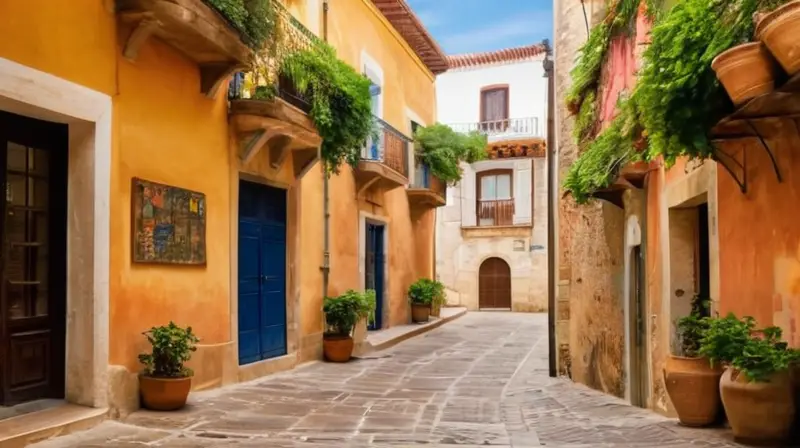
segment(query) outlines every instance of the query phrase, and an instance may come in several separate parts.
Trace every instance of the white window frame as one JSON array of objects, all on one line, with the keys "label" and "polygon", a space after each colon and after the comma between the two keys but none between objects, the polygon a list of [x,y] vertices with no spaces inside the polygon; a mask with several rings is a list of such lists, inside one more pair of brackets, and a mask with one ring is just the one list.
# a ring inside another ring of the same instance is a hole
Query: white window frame
[{"label": "white window frame", "polygon": [[375,84],[378,85],[381,90],[378,96],[378,111],[377,118],[384,119],[384,100],[385,96],[384,81],[384,72],[379,62],[366,52],[366,50],[362,50],[361,55],[361,62],[362,72],[366,74],[369,79]]}]

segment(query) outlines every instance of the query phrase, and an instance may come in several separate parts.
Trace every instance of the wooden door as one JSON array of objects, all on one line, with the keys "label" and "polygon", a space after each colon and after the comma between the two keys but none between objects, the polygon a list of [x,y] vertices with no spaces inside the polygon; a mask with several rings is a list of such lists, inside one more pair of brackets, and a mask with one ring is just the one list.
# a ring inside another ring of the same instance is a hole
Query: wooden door
[{"label": "wooden door", "polygon": [[64,382],[66,309],[66,225],[68,126],[0,112],[0,183],[5,186],[5,200],[0,202],[0,271],[0,378],[0,402],[7,405],[43,398],[64,398]]},{"label": "wooden door", "polygon": [[511,278],[509,265],[503,260],[499,258],[489,258],[481,264],[479,272],[479,308],[484,309],[511,309]]},{"label": "wooden door", "polygon": [[376,299],[375,320],[369,324],[369,330],[378,330],[382,328],[385,259],[384,250],[384,226],[370,223],[366,224],[366,249],[365,254],[366,260],[365,281],[366,289],[371,289],[375,291],[376,295]]},{"label": "wooden door", "polygon": [[283,355],[287,353],[286,331],[286,194],[284,190],[247,182],[240,182],[239,200],[238,283],[239,361],[242,365]]},{"label": "wooden door", "polygon": [[630,324],[631,348],[630,352],[631,360],[631,403],[636,406],[647,407],[648,394],[649,388],[648,368],[649,363],[647,349],[646,307],[644,285],[644,256],[641,246],[636,246],[631,250],[630,271]]}]

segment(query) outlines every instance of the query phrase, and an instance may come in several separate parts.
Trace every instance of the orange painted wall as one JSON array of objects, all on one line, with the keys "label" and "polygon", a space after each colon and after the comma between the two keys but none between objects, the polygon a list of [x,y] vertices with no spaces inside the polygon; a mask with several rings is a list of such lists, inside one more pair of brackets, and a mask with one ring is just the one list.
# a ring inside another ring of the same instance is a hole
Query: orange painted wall
[{"label": "orange painted wall", "polygon": [[[349,289],[360,289],[363,273],[359,272],[359,213],[363,211],[387,220],[389,242],[387,250],[390,321],[383,324],[394,325],[408,323],[408,309],[406,294],[408,286],[419,277],[433,275],[434,213],[429,212],[422,216],[416,225],[410,213],[406,191],[400,188],[371,195],[375,202],[355,198],[356,186],[351,167],[342,166],[339,174],[331,178],[330,186],[331,238],[330,242],[331,262],[329,295],[337,295]],[[405,110],[410,109],[428,124],[433,124],[435,115],[434,78],[369,0],[349,0],[345,2],[331,2],[328,18],[329,43],[337,49],[338,56],[361,72],[361,55],[363,50],[379,63],[384,72],[383,101],[383,118],[395,128],[410,136],[410,119]],[[312,235],[310,240],[302,242],[304,256],[310,256],[310,262],[303,264],[302,280],[303,296],[301,306],[303,335],[308,335],[322,330],[320,285],[322,281],[319,267],[322,262],[322,196],[312,192],[322,192],[321,173],[315,168],[302,180],[303,202],[303,216],[319,217],[304,221],[302,236]]]},{"label": "orange painted wall", "polygon": [[756,140],[728,143],[725,150],[734,154],[741,149],[747,152],[748,190],[746,194],[742,194],[733,179],[720,167],[718,177],[720,260],[720,313],[732,311],[740,316],[751,315],[762,325],[780,325],[783,329],[785,338],[794,346],[800,346],[800,333],[797,325],[800,320],[800,231],[797,205],[800,201],[800,156],[797,152],[797,138],[792,124],[785,125],[761,123],[761,131],[776,137],[767,140],[774,153],[784,181],[778,182],[767,153]]}]

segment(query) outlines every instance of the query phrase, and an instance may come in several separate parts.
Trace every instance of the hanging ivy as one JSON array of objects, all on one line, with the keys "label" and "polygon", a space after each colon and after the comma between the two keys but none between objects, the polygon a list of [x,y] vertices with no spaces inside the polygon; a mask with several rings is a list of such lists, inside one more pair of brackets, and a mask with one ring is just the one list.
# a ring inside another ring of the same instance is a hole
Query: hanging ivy
[{"label": "hanging ivy", "polygon": [[366,140],[374,131],[374,123],[372,115],[370,90],[370,81],[346,63],[338,58],[334,49],[326,43],[318,42],[315,46],[290,53],[281,62],[280,72],[291,80],[299,93],[310,100],[311,106],[310,115],[322,139],[322,157],[331,172],[338,172],[338,167],[344,163],[356,166],[360,158],[360,154]]},{"label": "hanging ivy", "polygon": [[241,35],[244,42],[253,49],[260,49],[271,40],[276,26],[277,14],[272,0],[204,0],[211,6],[219,12]]},{"label": "hanging ivy", "polygon": [[419,128],[414,135],[415,149],[419,161],[427,166],[434,175],[446,183],[452,185],[460,181],[462,173],[460,166],[461,162],[472,163],[486,158],[487,144],[487,137],[475,131],[467,134],[458,133],[445,124],[437,124],[431,126]]}]

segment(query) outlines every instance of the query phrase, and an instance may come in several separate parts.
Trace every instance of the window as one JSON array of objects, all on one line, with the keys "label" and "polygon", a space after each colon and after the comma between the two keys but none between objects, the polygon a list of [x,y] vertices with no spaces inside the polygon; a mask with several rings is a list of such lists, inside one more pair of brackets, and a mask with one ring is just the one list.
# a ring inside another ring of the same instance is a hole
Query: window
[{"label": "window", "polygon": [[483,131],[504,130],[508,126],[509,112],[509,88],[506,84],[499,86],[492,86],[484,87],[481,91],[480,119]]},{"label": "window", "polygon": [[477,191],[478,195],[477,206],[477,222],[479,226],[496,226],[509,225],[513,224],[514,207],[513,190],[513,176],[511,170],[491,170],[477,174]]}]

